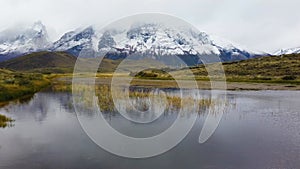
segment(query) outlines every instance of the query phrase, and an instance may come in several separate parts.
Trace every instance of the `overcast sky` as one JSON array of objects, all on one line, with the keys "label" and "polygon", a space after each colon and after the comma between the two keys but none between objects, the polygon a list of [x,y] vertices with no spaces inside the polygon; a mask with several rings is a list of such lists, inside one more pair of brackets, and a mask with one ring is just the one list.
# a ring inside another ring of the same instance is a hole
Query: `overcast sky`
[{"label": "overcast sky", "polygon": [[107,24],[122,17],[145,12],[157,12],[169,14],[182,18],[195,26],[200,30],[224,38],[252,49],[269,52],[273,52],[281,48],[300,47],[300,12],[299,8],[300,4],[300,0],[200,0],[0,0],[0,31],[14,26],[32,23],[39,20],[42,21],[47,28],[52,40],[55,40],[64,33],[79,27],[84,27],[95,24],[102,25]]}]

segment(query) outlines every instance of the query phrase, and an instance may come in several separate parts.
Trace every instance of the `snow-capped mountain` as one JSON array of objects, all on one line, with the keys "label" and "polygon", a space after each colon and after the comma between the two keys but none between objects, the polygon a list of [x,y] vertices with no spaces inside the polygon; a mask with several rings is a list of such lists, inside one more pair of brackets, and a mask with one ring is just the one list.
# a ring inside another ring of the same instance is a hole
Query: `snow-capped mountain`
[{"label": "snow-capped mountain", "polygon": [[51,51],[66,51],[74,55],[78,56],[81,50],[85,48],[91,48],[92,46],[92,39],[95,38],[95,32],[94,30],[91,26],[81,31],[74,31],[68,32],[62,36],[59,40],[53,43],[53,44],[50,48]]},{"label": "snow-capped mountain", "polygon": [[104,31],[98,30],[91,26],[81,30],[78,30],[65,33],[58,41],[51,43],[48,40],[48,36],[45,27],[42,23],[38,22],[31,27],[12,36],[4,36],[5,32],[0,34],[0,55],[2,55],[0,60],[4,60],[4,56],[8,58],[37,51],[47,50],[48,51],[66,51],[74,55],[78,56],[83,48],[89,48],[107,55],[105,56],[114,59],[123,58],[129,55],[134,54],[155,58],[175,55],[180,56],[183,58],[192,58],[193,62],[197,62],[197,55],[211,55],[209,54],[219,55],[222,61],[242,60],[265,54],[264,53],[254,52],[242,48],[226,41],[217,39],[203,32],[199,32],[190,28],[182,28],[170,27],[159,24],[152,23],[138,24],[134,24],[126,28],[109,28]]},{"label": "snow-capped mountain", "polygon": [[91,27],[85,29],[81,32],[70,32],[66,34],[58,41],[54,43],[54,47],[51,49],[58,50],[68,51],[73,54],[78,54],[81,49],[85,47],[90,47],[97,51],[108,54],[106,56],[113,59],[117,59],[121,57],[125,57],[131,54],[137,54],[152,57],[152,58],[164,56],[177,55],[185,57],[190,56],[194,56],[204,54],[212,54],[219,55],[223,61],[248,59],[262,54],[264,53],[258,53],[243,49],[223,40],[222,41],[214,39],[206,33],[202,32],[198,33],[191,29],[184,29],[172,28],[157,24],[139,24],[141,25],[128,27],[127,29],[113,28],[100,32]]},{"label": "snow-capped mountain", "polygon": [[45,26],[40,22],[36,22],[30,27],[26,28],[23,30],[7,30],[0,33],[0,61],[5,59],[8,58],[14,57],[25,54],[34,52],[36,51],[47,50],[50,45],[50,43],[48,39],[48,35]]},{"label": "snow-capped mountain", "polygon": [[162,56],[165,55],[197,55],[198,51],[201,54],[220,54],[216,47],[212,46],[212,42],[206,34],[204,33],[197,34],[191,30],[183,30],[173,29],[159,25],[151,24],[144,24],[146,25],[134,26],[129,29],[121,30],[116,30],[114,29],[105,31],[100,38],[98,46],[98,51],[105,51],[111,48],[110,52],[118,52],[130,54],[135,53],[157,56],[158,55]]},{"label": "snow-capped mountain", "polygon": [[274,53],[274,55],[278,55],[291,54],[299,54],[300,52],[300,47],[296,48],[284,49],[282,49]]}]

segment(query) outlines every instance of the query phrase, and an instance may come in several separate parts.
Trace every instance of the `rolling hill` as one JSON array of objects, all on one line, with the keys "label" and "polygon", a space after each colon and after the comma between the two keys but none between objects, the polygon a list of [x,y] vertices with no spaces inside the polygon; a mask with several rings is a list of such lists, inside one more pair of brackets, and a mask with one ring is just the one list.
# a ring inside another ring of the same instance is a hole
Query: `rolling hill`
[{"label": "rolling hill", "polygon": [[[74,56],[66,52],[37,52],[34,53],[18,57],[2,62],[0,62],[0,68],[23,72],[47,73],[72,73],[77,58]],[[146,59],[134,60],[126,60],[125,66],[121,67],[123,71],[128,72],[134,70],[143,69],[146,65],[154,67],[159,65],[159,62],[152,59]],[[116,60],[112,59],[104,58],[99,66],[98,72],[109,73],[114,72],[120,63],[121,63],[122,59],[118,59]],[[80,58],[84,64],[83,66],[88,68],[92,64],[94,64],[100,60],[93,58]]]},{"label": "rolling hill", "polygon": [[[242,82],[255,82],[278,83],[289,83],[300,84],[300,54],[292,54],[288,55],[274,56],[269,56],[240,61],[234,62],[229,62],[223,63],[223,66],[227,80],[227,81]],[[198,80],[208,80],[208,74],[204,66],[205,65],[193,66],[195,67],[184,68],[180,70],[175,70],[177,74],[181,75],[182,77],[186,77],[186,70],[190,69]],[[153,78],[153,77],[162,79],[166,77],[169,78],[166,73],[162,71],[152,70],[145,70],[145,71],[138,73],[138,77],[143,78]]]},{"label": "rolling hill", "polygon": [[[300,76],[300,54],[288,54],[290,55],[272,56],[268,56],[240,61],[223,63],[224,70],[228,81],[244,81],[267,82],[298,81]],[[4,62],[0,62],[0,68],[8,69],[16,71],[46,73],[72,73],[74,65],[77,58],[65,52],[38,52],[15,58],[14,58]],[[145,59],[140,60],[130,60],[126,61],[126,66],[121,69],[125,72],[129,73],[144,69],[143,65],[154,65],[151,67],[156,67],[159,63],[155,60]],[[114,72],[122,60],[115,60],[104,58],[101,63],[98,71],[101,72],[110,73]],[[198,80],[207,79],[207,73],[204,65],[200,65],[178,70],[173,70],[185,77],[185,70],[190,68]],[[143,72],[138,73],[139,78],[146,78],[153,77],[161,79],[168,77],[163,71],[154,70],[152,71],[148,69]],[[94,58],[87,58],[86,65],[87,68],[90,62],[95,62]],[[152,76],[154,72],[155,76]]]},{"label": "rolling hill", "polygon": [[76,57],[73,56],[65,52],[38,52],[34,53],[15,58],[2,62],[0,62],[0,68],[11,69],[11,70],[20,71],[38,72],[45,73],[49,72],[58,73],[71,72],[73,71],[73,67],[76,61]]}]

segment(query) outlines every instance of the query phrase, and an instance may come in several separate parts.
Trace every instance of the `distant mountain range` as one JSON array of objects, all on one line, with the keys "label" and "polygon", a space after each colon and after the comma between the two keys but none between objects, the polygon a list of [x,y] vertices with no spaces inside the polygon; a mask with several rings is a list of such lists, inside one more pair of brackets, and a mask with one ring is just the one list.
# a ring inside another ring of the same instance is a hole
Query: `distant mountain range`
[{"label": "distant mountain range", "polygon": [[278,55],[293,54],[300,54],[300,47],[296,48],[284,49],[282,49],[274,53],[274,55]]},{"label": "distant mountain range", "polygon": [[[248,50],[226,41],[211,36],[203,32],[199,32],[186,28],[172,28],[159,24],[149,23],[134,25],[128,28],[111,28],[104,31],[98,30],[91,26],[84,29],[68,32],[63,35],[60,39],[54,42],[49,41],[48,35],[45,27],[41,22],[37,22],[31,27],[17,31],[9,30],[0,33],[0,61],[2,61],[34,52],[45,51],[54,52],[59,51],[63,51],[78,57],[82,49],[88,48],[101,52],[111,59],[117,59],[126,57],[133,54],[152,57],[152,59],[175,55],[192,60],[191,64],[196,64],[200,62],[196,55],[209,54],[219,55],[222,61],[230,61],[243,60],[256,57],[268,55],[267,53]],[[279,54],[286,52],[292,52],[287,50],[276,53]],[[294,51],[299,52],[299,49]]]}]

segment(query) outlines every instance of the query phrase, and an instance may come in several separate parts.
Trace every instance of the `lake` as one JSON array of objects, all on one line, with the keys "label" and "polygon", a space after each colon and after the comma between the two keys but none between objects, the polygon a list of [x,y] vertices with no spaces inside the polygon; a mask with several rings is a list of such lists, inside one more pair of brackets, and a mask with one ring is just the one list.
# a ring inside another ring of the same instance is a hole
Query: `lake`
[{"label": "lake", "polygon": [[[67,92],[57,92],[45,91],[35,94],[32,98],[16,103],[12,103],[0,109],[0,113],[15,119],[14,126],[0,129],[0,169],[7,169],[111,169],[184,169],[214,169],[218,168],[229,169],[295,169],[300,168],[300,91],[227,91],[228,106],[216,131],[208,141],[203,144],[198,144],[198,138],[207,114],[205,110],[199,114],[195,124],[185,139],[173,149],[159,156],[143,159],[132,159],[119,157],[111,154],[102,149],[89,138],[80,126],[72,104],[72,94]],[[165,113],[148,126],[129,121],[116,112],[105,113],[105,117],[109,124],[121,132],[131,136],[144,137],[156,134],[168,128],[177,117],[177,113]],[[88,118],[92,125],[95,121],[92,115]],[[204,95],[209,96],[209,91],[200,91]],[[168,90],[169,94],[179,92],[175,90]]]}]

